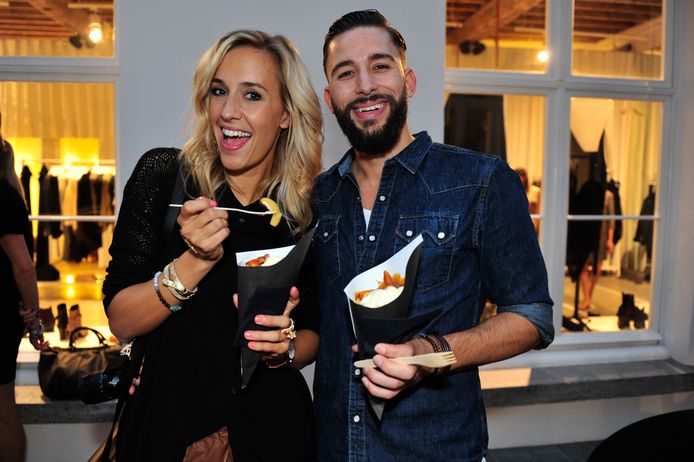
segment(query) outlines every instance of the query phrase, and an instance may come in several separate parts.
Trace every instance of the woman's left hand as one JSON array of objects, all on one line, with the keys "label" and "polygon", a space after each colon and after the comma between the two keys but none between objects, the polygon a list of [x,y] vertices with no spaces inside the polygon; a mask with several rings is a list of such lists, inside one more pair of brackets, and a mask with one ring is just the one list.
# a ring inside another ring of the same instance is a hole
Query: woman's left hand
[{"label": "woman's left hand", "polygon": [[[264,314],[256,315],[254,320],[256,324],[263,326],[277,328],[275,329],[266,331],[262,330],[248,330],[243,333],[244,337],[249,341],[248,346],[251,350],[268,353],[268,358],[274,358],[287,352],[289,344],[290,336],[282,332],[292,326],[292,321],[290,318],[290,312],[299,304],[299,292],[296,287],[292,287],[290,291],[289,298],[283,314],[279,316],[267,315]],[[238,308],[238,298],[236,293],[234,296],[234,303]]]}]

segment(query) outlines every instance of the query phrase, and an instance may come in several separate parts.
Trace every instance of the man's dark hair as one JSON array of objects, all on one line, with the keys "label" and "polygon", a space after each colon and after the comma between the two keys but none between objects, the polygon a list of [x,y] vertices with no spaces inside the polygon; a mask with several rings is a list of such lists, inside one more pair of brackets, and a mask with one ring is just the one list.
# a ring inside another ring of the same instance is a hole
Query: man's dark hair
[{"label": "man's dark hair", "polygon": [[398,30],[391,26],[388,20],[378,11],[374,9],[368,9],[347,13],[335,21],[330,27],[325,37],[323,48],[323,63],[324,71],[327,75],[326,65],[327,61],[328,47],[335,37],[345,32],[358,27],[379,27],[384,29],[389,33],[394,45],[398,48],[401,60],[405,61],[406,44],[404,39]]}]

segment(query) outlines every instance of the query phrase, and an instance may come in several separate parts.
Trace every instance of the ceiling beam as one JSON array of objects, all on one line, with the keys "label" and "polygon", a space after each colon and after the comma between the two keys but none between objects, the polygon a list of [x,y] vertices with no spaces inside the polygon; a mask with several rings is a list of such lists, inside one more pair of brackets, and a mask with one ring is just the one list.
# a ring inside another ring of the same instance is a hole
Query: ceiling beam
[{"label": "ceiling beam", "polygon": [[545,0],[491,0],[463,22],[462,27],[450,31],[451,36],[449,38],[456,42],[461,42],[465,40],[477,40],[492,37],[494,34],[489,31],[502,28],[533,8]]},{"label": "ceiling beam", "polygon": [[88,13],[82,10],[69,9],[64,1],[56,0],[25,0],[32,6],[46,16],[67,27],[86,36],[89,22],[88,19]]}]

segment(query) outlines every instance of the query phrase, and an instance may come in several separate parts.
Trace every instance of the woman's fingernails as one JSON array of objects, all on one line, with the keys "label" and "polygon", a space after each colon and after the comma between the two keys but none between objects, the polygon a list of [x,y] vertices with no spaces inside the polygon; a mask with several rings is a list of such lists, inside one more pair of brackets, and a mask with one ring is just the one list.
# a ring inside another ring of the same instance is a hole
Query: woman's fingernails
[{"label": "woman's fingernails", "polygon": [[244,333],[244,337],[249,339],[253,338],[253,333],[250,331],[245,331]]},{"label": "woman's fingernails", "polygon": [[259,324],[263,323],[265,320],[265,316],[263,315],[259,315],[255,316],[255,322]]},{"label": "woman's fingernails", "polygon": [[248,342],[248,347],[251,349],[255,348],[255,342]]},{"label": "woman's fingernails", "polygon": [[217,205],[217,202],[213,200],[209,203],[214,207],[218,206]]}]

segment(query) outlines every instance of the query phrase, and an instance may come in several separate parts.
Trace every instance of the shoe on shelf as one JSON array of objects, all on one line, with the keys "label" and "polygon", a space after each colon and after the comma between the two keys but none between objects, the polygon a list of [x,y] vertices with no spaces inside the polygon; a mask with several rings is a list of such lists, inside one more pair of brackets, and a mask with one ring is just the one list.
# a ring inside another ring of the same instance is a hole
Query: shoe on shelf
[{"label": "shoe on shelf", "polygon": [[[78,304],[70,306],[67,328],[67,335],[70,336],[73,331],[78,328],[82,326],[81,319],[81,313]],[[89,334],[84,330],[78,333],[78,337],[83,337]]]},{"label": "shoe on shelf", "polygon": [[622,292],[622,296],[623,300],[617,311],[618,323],[619,329],[629,329],[631,326],[631,322],[634,321],[634,326],[636,329],[636,320],[635,322],[636,313],[639,311],[635,305],[634,294]]},{"label": "shoe on shelf", "polygon": [[644,329],[645,327],[645,322],[648,318],[648,315],[643,308],[639,309],[637,308],[634,314],[633,320],[634,328],[637,329]]},{"label": "shoe on shelf", "polygon": [[68,333],[67,334],[68,318],[67,307],[65,303],[61,303],[57,305],[58,312],[57,321],[57,325],[59,332],[60,340],[66,340]]},{"label": "shoe on shelf", "polygon": [[45,308],[39,306],[39,317],[44,327],[44,332],[53,332],[55,328],[56,319],[52,310],[52,305]]}]

